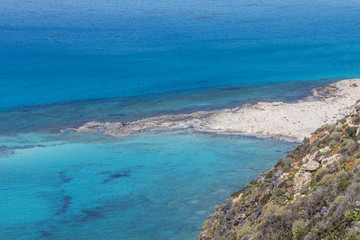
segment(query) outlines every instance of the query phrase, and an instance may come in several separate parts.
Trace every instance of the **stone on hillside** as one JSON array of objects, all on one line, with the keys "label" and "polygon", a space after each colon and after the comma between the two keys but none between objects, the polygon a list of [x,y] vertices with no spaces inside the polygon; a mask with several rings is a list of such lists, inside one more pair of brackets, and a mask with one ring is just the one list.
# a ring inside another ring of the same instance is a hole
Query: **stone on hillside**
[{"label": "stone on hillside", "polygon": [[232,203],[233,203],[232,199],[228,199],[226,202],[226,203],[223,209],[223,212],[226,213],[232,208]]},{"label": "stone on hillside", "polygon": [[323,148],[325,149],[320,149],[319,151],[321,155],[321,157],[325,157],[329,156],[331,152],[331,148],[327,146],[328,147]]},{"label": "stone on hillside", "polygon": [[335,155],[322,159],[321,164],[323,167],[328,165],[329,164],[340,160],[341,156],[340,154],[335,154]]},{"label": "stone on hillside", "polygon": [[295,174],[294,181],[294,190],[296,191],[300,191],[302,187],[308,183],[311,179],[311,173],[309,172],[298,172]]},{"label": "stone on hillside", "polygon": [[307,162],[307,163],[302,166],[302,169],[306,171],[315,171],[320,168],[320,164],[317,162],[312,160],[312,161]]}]

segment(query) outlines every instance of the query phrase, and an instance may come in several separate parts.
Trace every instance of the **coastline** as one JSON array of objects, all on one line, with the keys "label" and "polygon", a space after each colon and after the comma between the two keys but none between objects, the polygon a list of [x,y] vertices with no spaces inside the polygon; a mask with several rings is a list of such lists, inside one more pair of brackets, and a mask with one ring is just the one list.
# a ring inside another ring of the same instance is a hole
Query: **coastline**
[{"label": "coastline", "polygon": [[260,102],[250,105],[244,105],[229,109],[224,109],[213,111],[200,111],[188,114],[166,115],[155,117],[142,119],[130,122],[109,122],[103,123],[94,121],[88,122],[77,128],[68,128],[67,130],[78,132],[88,132],[99,131],[106,135],[118,137],[125,136],[146,131],[156,131],[190,129],[194,131],[222,134],[238,134],[240,135],[273,138],[293,142],[301,142],[303,138],[309,135],[322,125],[335,123],[337,120],[346,116],[351,108],[360,97],[360,79],[347,79],[320,87],[312,90],[311,95],[294,103],[274,102]]},{"label": "coastline", "polygon": [[326,239],[360,239],[360,220],[358,216],[360,204],[360,180],[359,176],[360,168],[360,99],[350,110],[347,116],[333,124],[323,125],[310,135],[299,145],[287,154],[284,160],[280,159],[274,166],[247,184],[240,190],[230,195],[220,206],[216,205],[214,213],[210,215],[204,223],[198,236],[197,240],[234,239],[238,240],[289,239],[305,240]]}]

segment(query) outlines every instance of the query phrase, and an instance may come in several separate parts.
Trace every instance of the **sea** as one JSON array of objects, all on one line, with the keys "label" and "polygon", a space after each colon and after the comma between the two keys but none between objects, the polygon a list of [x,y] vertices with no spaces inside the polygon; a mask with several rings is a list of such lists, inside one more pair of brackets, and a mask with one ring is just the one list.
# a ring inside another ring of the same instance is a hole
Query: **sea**
[{"label": "sea", "polygon": [[116,138],[94,132],[85,133],[61,132],[66,128],[79,126],[88,121],[128,121],[167,114],[189,113],[201,110],[209,111],[265,101],[296,101],[309,95],[311,89],[342,79],[360,77],[360,2],[355,0],[190,0],[76,0],[0,0],[0,239],[9,240],[48,239],[67,240],[186,240],[195,239],[207,217],[231,194],[272,166],[298,144],[270,139],[241,136],[207,134],[190,130],[147,132]]}]

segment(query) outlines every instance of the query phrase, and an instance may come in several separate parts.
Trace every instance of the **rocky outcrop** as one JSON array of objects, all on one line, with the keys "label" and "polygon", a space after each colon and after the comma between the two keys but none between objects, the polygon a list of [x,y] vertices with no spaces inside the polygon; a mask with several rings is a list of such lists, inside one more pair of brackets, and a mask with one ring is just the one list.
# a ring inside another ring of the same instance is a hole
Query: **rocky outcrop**
[{"label": "rocky outcrop", "polygon": [[215,213],[208,217],[198,236],[198,240],[232,239],[247,240],[298,239],[339,239],[343,240],[360,239],[360,100],[351,110],[349,116],[331,125],[325,125],[314,133],[295,149],[288,154],[284,160],[279,160],[274,167],[263,173],[259,177],[248,184],[241,190],[231,195],[222,205],[215,208]]}]

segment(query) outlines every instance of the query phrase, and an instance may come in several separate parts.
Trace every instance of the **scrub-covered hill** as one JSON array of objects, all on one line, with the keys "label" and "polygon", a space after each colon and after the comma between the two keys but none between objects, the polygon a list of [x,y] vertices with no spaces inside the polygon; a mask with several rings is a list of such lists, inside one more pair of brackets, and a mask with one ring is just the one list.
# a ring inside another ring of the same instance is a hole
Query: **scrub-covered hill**
[{"label": "scrub-covered hill", "polygon": [[245,186],[242,190],[233,194],[220,206],[216,206],[216,212],[207,218],[198,236],[198,240],[213,239],[265,240],[280,239],[342,239],[360,239],[360,100],[351,110],[349,116],[332,125],[325,125],[312,134],[309,138],[305,138],[302,144],[288,154],[284,160],[279,160],[276,165]]}]

